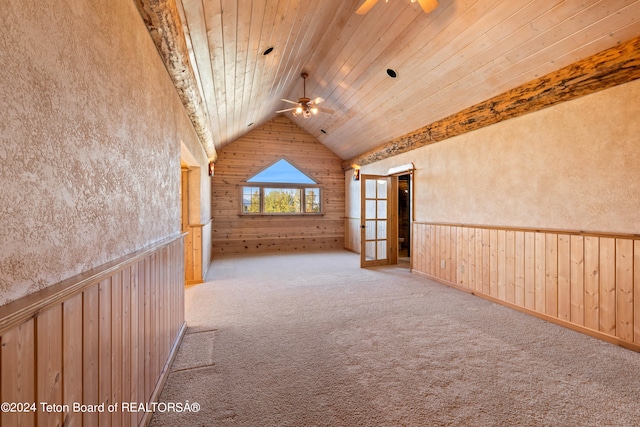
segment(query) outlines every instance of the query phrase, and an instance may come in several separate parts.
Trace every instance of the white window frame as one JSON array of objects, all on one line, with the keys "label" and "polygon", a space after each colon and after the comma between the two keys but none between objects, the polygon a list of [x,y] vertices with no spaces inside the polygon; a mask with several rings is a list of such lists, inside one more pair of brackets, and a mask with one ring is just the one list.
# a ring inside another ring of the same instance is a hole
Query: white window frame
[{"label": "white window frame", "polygon": [[[265,183],[245,182],[240,185],[239,194],[240,192],[240,215],[247,216],[265,215],[272,216],[312,216],[323,215],[323,191],[322,186],[316,184],[314,185],[292,184]],[[301,191],[300,204],[300,212],[265,212],[265,190],[269,189],[283,190],[292,189]],[[259,212],[249,212],[245,211],[244,196],[244,192],[245,188],[259,188]],[[318,212],[306,212],[306,199],[308,190],[315,190],[319,192],[318,198],[319,208]]]}]

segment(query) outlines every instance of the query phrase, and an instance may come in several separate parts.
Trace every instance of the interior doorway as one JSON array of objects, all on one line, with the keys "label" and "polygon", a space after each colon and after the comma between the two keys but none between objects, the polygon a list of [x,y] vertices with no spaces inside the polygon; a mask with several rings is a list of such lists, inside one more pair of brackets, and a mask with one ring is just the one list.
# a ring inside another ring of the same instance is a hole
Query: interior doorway
[{"label": "interior doorway", "polygon": [[413,167],[402,170],[399,174],[375,175],[364,174],[360,176],[361,186],[360,247],[361,267],[369,267],[398,264],[411,270],[411,232],[413,217]]},{"label": "interior doorway", "polygon": [[398,263],[410,263],[411,255],[411,222],[412,200],[412,173],[402,175],[398,176],[397,194],[398,246]]},{"label": "interior doorway", "polygon": [[181,232],[185,235],[184,252],[184,261],[185,283],[188,283],[190,278],[189,273],[193,267],[193,261],[191,252],[191,248],[189,244],[189,234],[190,229],[189,225],[190,219],[189,210],[190,206],[189,199],[189,176],[190,168],[181,158],[181,185],[180,189],[181,201]]},{"label": "interior doorway", "polygon": [[185,284],[190,285],[196,284],[204,282],[204,275],[208,266],[208,262],[207,257],[210,252],[205,252],[203,232],[204,226],[200,221],[201,185],[201,181],[202,169],[194,162],[195,166],[189,163],[185,157],[181,157],[181,231],[184,235],[184,262]]},{"label": "interior doorway", "polygon": [[362,174],[361,179],[361,244],[361,267],[370,267],[393,264],[397,264],[397,240],[396,197],[397,180],[393,177],[378,175],[368,175]]}]

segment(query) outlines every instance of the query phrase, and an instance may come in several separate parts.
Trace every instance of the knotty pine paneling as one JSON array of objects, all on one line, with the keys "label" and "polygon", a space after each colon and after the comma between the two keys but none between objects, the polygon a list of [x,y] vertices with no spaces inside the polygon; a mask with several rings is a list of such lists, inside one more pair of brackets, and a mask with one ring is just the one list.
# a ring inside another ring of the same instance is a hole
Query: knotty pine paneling
[{"label": "knotty pine paneling", "polygon": [[189,188],[199,185],[200,180],[199,175],[195,174],[198,168],[191,169],[183,165],[182,171],[181,186],[182,201],[181,226],[181,232],[186,233],[185,240],[185,266],[185,278],[186,284],[196,284],[204,282],[204,277],[211,261],[210,244],[211,239],[210,232],[210,221],[203,223],[195,222],[195,218],[190,218],[189,212],[191,208],[193,214],[200,211],[200,188]]},{"label": "knotty pine paneling", "polygon": [[599,238],[592,236],[586,236],[584,244],[584,253],[585,291],[584,295],[585,307],[585,311],[584,315],[585,319],[584,326],[598,331],[599,323],[599,284],[600,280],[599,273]]},{"label": "knotty pine paneling", "polygon": [[585,284],[584,280],[585,276],[584,259],[584,237],[579,235],[570,235],[570,257],[571,267],[570,274],[570,293],[571,309],[569,322],[579,325],[584,325],[584,318]]},{"label": "knotty pine paneling", "polygon": [[421,223],[413,222],[412,271],[518,309],[640,352],[640,236],[593,234],[556,230],[552,231]]},{"label": "knotty pine paneling", "polygon": [[[342,249],[346,247],[345,232],[345,197],[344,174],[341,168],[341,159],[286,117],[279,116],[224,147],[220,152],[212,183],[212,232],[213,254],[307,250]],[[322,188],[323,215],[291,216],[264,215],[256,216],[241,215],[240,188],[247,179],[283,157],[292,163],[320,184]]]},{"label": "knotty pine paneling", "polygon": [[[167,364],[171,361],[184,328],[184,293],[183,242],[181,236],[96,270],[83,274],[43,291],[13,302],[0,308],[0,402],[27,402],[36,404],[36,412],[0,412],[0,426],[63,425],[111,425],[134,426],[143,425],[148,415],[141,412],[73,412],[73,403],[97,405],[127,402],[147,403],[157,395]],[[69,410],[48,413],[41,411],[40,402],[69,406]]]},{"label": "knotty pine paneling", "polygon": [[204,282],[204,272],[206,268],[203,263],[207,262],[203,258],[203,225],[199,224],[197,225],[187,225],[185,229],[183,229],[189,233],[185,236],[185,276],[186,284],[196,284]]},{"label": "knotty pine paneling", "polygon": [[[63,389],[62,404],[71,405],[75,402],[83,402],[83,386],[82,382],[83,374],[83,335],[83,292],[68,299],[62,303],[63,309],[63,340],[62,345],[64,382],[63,380]],[[74,426],[78,426],[82,425],[82,414],[75,412],[66,413],[67,421],[67,425]]]},{"label": "knotty pine paneling", "polygon": [[[38,356],[36,366],[36,378],[37,402],[48,402],[62,404],[62,376],[63,368],[62,364],[63,354],[62,343],[63,339],[62,316],[63,304],[58,304],[41,313],[36,319],[36,352]],[[37,425],[47,426],[52,425],[63,425],[62,414],[42,411],[37,411]]]},{"label": "knotty pine paneling", "polygon": [[515,231],[514,254],[515,275],[514,280],[515,291],[514,304],[521,306],[525,306],[525,297],[526,293],[525,280],[525,256],[524,258],[525,250],[525,233],[521,231]]},{"label": "knotty pine paneling", "polygon": [[[36,339],[35,320],[31,319],[3,333],[0,337],[0,376],[1,380],[0,387],[0,402],[20,403],[36,403],[36,364],[34,358],[37,346]],[[36,414],[32,412],[2,412],[0,414],[0,424],[4,426],[35,426]]]},{"label": "knotty pine paneling", "polygon": [[[83,370],[82,381],[82,403],[96,405],[99,401],[99,389],[98,385],[99,377],[99,313],[98,309],[99,293],[99,283],[87,289],[84,293],[82,327],[83,332],[82,349],[83,356],[82,363]],[[83,425],[98,425],[98,414],[94,412],[82,412],[82,421]]]},{"label": "knotty pine paneling", "polygon": [[633,241],[629,239],[616,239],[615,256],[615,275],[616,325],[616,335],[627,341],[633,341],[634,337],[634,315],[633,311],[634,299],[633,276]]},{"label": "knotty pine paneling", "polygon": [[557,238],[557,284],[558,292],[557,297],[558,317],[563,320],[568,321],[570,318],[571,309],[570,274],[571,263],[570,265],[570,235],[559,234]]}]

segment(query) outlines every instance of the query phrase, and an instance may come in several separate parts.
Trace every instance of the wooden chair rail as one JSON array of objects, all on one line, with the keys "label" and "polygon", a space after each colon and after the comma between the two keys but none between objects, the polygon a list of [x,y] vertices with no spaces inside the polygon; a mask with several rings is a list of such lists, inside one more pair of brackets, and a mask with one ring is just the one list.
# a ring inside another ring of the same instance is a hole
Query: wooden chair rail
[{"label": "wooden chair rail", "polygon": [[144,258],[150,254],[184,237],[186,233],[162,240],[121,258],[74,276],[56,284],[0,307],[0,336],[6,331],[36,316],[49,308],[82,292],[89,287],[94,285]]},{"label": "wooden chair rail", "polygon": [[413,224],[444,226],[455,227],[462,227],[478,229],[488,229],[510,231],[517,231],[560,234],[569,235],[574,235],[600,237],[640,239],[640,234],[628,233],[620,233],[593,231],[572,230],[534,227],[517,227],[488,225],[482,225],[458,223],[440,222],[416,221],[412,221]]}]

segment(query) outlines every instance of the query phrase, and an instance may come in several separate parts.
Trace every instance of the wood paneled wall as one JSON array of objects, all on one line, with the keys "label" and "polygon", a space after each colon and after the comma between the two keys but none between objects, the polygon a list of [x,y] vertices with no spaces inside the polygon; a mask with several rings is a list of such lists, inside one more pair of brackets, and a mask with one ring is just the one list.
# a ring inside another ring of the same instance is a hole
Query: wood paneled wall
[{"label": "wood paneled wall", "polygon": [[[215,173],[212,183],[212,232],[213,254],[259,252],[340,249],[344,248],[344,220],[345,198],[344,174],[341,168],[341,159],[286,117],[279,116],[219,150],[219,159],[215,166]],[[322,188],[323,215],[262,215],[258,216],[240,215],[240,186],[249,178],[284,156],[313,179],[319,182]]]},{"label": "wood paneled wall", "polygon": [[[109,426],[114,425],[135,426],[144,424],[151,413],[142,411],[134,412],[120,410],[122,402],[148,403],[156,399],[168,368],[184,330],[184,291],[183,242],[181,237],[164,242],[126,258],[68,280],[0,308],[0,402],[34,403],[36,411],[0,412],[0,425],[5,426]],[[74,409],[73,403],[87,405],[105,404],[105,409],[93,412]],[[61,405],[51,412],[42,407],[41,402]],[[118,409],[112,412],[106,409],[111,404],[119,404]]]},{"label": "wood paneled wall", "polygon": [[185,237],[185,278],[186,284],[196,284],[205,282],[203,274],[205,269],[204,267],[203,254],[203,225],[197,224],[199,225],[188,225],[185,230],[188,234]]},{"label": "wood paneled wall", "polygon": [[200,168],[196,167],[193,168],[183,165],[181,179],[181,232],[186,233],[185,240],[185,252],[184,257],[185,281],[187,285],[202,283],[211,262],[211,219],[204,224],[199,223],[200,215],[201,192],[200,179]]},{"label": "wood paneled wall", "polygon": [[487,298],[634,350],[640,351],[640,237],[572,232],[481,227],[441,224],[413,223],[412,271]]}]

